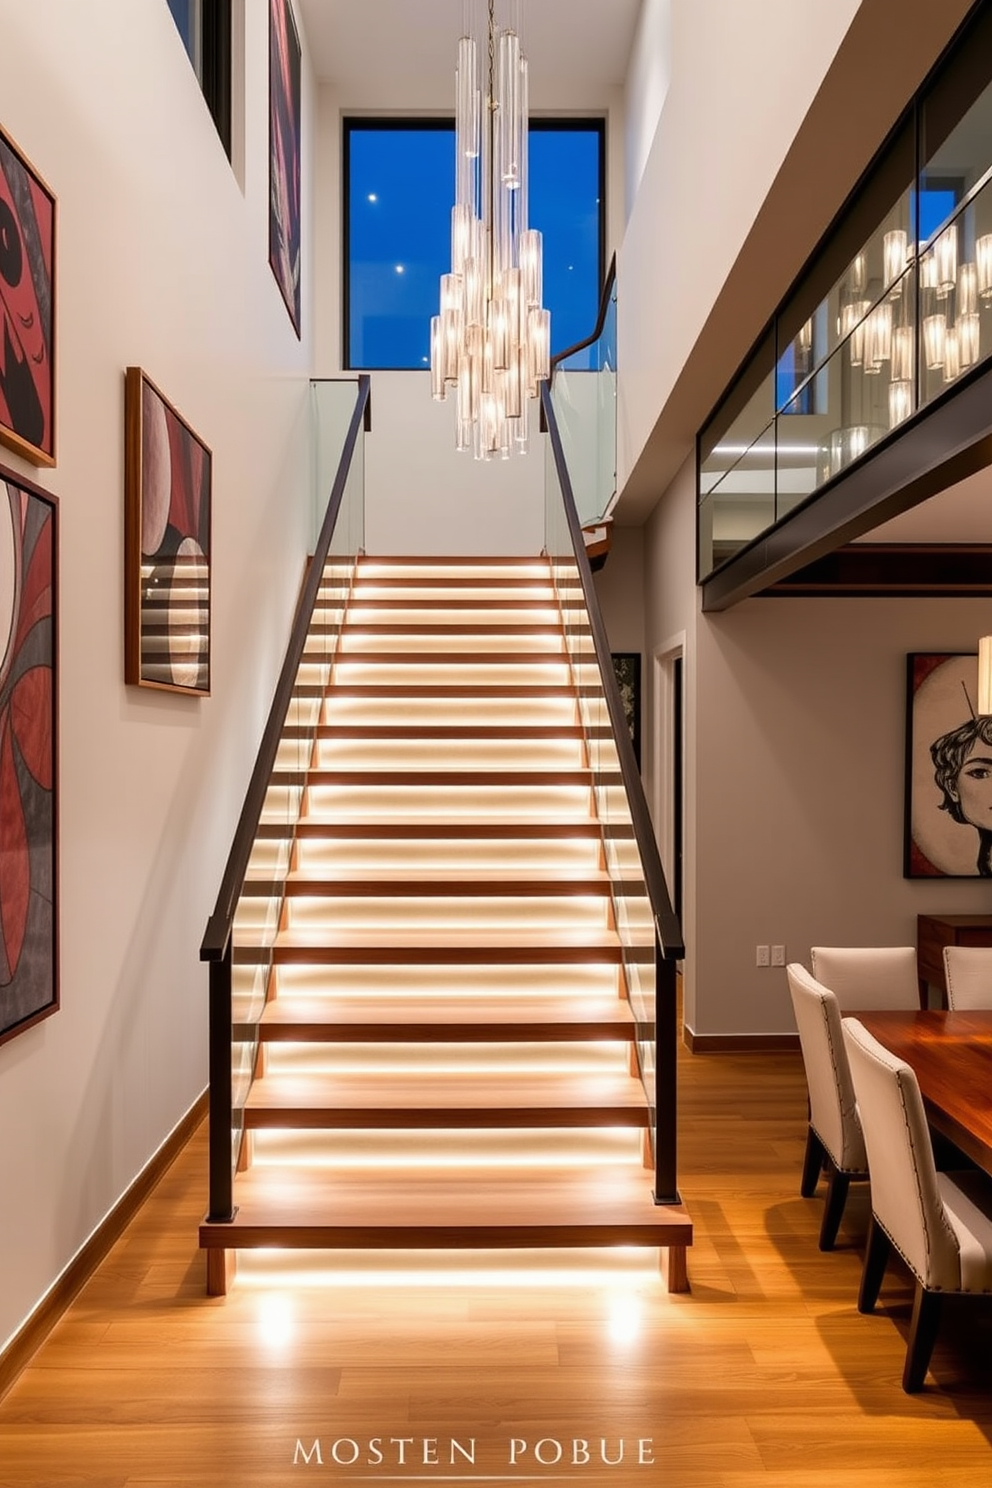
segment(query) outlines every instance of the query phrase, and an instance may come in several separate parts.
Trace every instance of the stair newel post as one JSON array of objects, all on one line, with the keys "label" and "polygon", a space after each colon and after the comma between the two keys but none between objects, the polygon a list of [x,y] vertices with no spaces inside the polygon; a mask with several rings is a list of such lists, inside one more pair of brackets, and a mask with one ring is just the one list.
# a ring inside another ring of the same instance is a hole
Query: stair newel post
[{"label": "stair newel post", "polygon": [[676,961],[666,956],[659,934],[655,932],[655,1043],[655,1203],[663,1205],[681,1204],[677,1186],[677,994]]},{"label": "stair newel post", "polygon": [[208,1222],[229,1222],[234,1215],[232,1140],[233,1107],[232,1046],[232,937],[228,936],[223,956],[210,962],[209,979],[209,1207]]}]

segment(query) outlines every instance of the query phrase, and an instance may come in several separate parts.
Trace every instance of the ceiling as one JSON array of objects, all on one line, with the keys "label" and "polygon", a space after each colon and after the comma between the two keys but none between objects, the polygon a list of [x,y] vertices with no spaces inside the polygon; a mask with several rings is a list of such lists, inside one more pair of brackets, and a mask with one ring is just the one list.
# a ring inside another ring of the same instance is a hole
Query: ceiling
[{"label": "ceiling", "polygon": [[[297,0],[316,77],[334,86],[344,105],[414,109],[428,108],[453,110],[455,50],[463,24],[463,0]],[[602,108],[607,93],[623,84],[642,0],[522,0],[521,36],[530,67],[531,108]],[[509,16],[508,0],[496,0],[496,21]]]}]

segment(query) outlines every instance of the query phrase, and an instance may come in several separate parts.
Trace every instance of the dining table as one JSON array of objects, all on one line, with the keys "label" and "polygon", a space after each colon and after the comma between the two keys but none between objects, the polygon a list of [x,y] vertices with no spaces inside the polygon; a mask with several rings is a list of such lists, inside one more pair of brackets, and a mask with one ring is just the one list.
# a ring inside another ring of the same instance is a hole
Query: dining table
[{"label": "dining table", "polygon": [[992,1175],[992,1010],[932,1010],[860,1011],[851,1014],[888,1050],[911,1067],[916,1074],[929,1124],[982,1168]]}]

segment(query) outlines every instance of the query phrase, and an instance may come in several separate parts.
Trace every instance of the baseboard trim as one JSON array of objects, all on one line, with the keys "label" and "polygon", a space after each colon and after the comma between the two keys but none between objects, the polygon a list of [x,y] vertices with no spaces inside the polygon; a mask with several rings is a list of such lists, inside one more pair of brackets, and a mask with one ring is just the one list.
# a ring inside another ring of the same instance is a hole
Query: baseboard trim
[{"label": "baseboard trim", "polygon": [[685,1044],[691,1053],[782,1052],[799,1052],[800,1046],[798,1034],[711,1035],[697,1034],[686,1028],[683,1035]]},{"label": "baseboard trim", "polygon": [[208,1094],[206,1090],[180,1121],[70,1262],[0,1354],[0,1401],[4,1396],[96,1269],[125,1230],[153,1189],[179,1155],[205,1116],[208,1108]]}]

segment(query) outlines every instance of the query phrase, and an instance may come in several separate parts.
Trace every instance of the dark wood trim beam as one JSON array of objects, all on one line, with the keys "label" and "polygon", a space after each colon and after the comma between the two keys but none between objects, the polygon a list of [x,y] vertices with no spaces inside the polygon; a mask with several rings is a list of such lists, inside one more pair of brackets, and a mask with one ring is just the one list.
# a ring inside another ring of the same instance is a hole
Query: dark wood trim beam
[{"label": "dark wood trim beam", "polygon": [[833,597],[992,597],[992,544],[884,544],[856,543],[836,550],[761,591],[762,597],[828,596]]},{"label": "dark wood trim beam", "polygon": [[992,367],[986,364],[878,445],[870,455],[751,543],[702,583],[704,611],[721,611],[788,578],[792,574],[992,463]]}]

